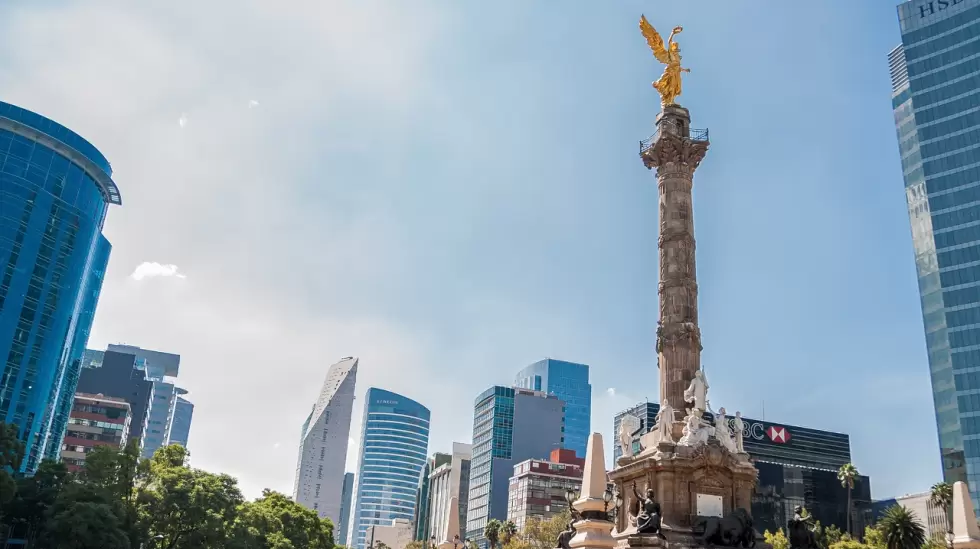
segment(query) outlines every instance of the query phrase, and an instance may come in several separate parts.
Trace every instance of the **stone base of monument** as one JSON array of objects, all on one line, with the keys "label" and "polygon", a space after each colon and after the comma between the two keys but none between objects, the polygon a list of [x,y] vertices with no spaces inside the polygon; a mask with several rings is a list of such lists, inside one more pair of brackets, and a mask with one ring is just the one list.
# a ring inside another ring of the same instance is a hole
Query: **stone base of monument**
[{"label": "stone base of monument", "polygon": [[[703,531],[692,528],[672,528],[665,524],[662,530],[664,536],[649,534],[640,534],[625,532],[612,535],[616,541],[616,549],[704,549],[718,546],[703,541]],[[761,536],[757,535],[754,544],[750,543],[749,546],[758,549],[772,549],[771,545],[767,544]]]},{"label": "stone base of monument", "polygon": [[[624,501],[623,510],[618,516],[616,530],[626,536],[620,541],[631,547],[660,547],[657,540],[645,535],[630,537],[628,516],[638,503],[633,489],[642,494],[649,488],[654,491],[655,499],[661,506],[663,519],[667,541],[673,549],[683,547],[702,547],[701,534],[696,531],[704,528],[702,517],[719,517],[717,526],[724,532],[752,526],[744,523],[751,519],[738,510],[751,510],[751,499],[758,473],[747,454],[731,452],[713,438],[692,447],[664,441],[655,448],[647,448],[635,456],[621,458],[616,469],[609,473],[610,480],[615,483]],[[647,543],[652,545],[633,545]]]}]

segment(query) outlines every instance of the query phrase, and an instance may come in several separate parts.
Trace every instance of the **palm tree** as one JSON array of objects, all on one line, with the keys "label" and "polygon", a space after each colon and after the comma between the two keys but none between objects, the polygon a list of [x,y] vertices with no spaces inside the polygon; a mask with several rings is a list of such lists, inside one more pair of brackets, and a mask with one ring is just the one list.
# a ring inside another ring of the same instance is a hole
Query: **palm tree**
[{"label": "palm tree", "polygon": [[505,545],[511,538],[513,536],[517,534],[517,529],[516,524],[509,520],[507,520],[501,523],[499,535]]},{"label": "palm tree", "polygon": [[894,505],[886,510],[879,522],[879,527],[885,539],[885,545],[887,549],[921,549],[926,540],[925,528],[918,520],[913,512],[902,506]]},{"label": "palm tree", "polygon": [[484,529],[484,536],[489,542],[490,549],[496,549],[501,532],[502,524],[498,519],[490,519]]},{"label": "palm tree", "polygon": [[842,486],[847,488],[848,492],[847,509],[847,519],[846,523],[847,529],[847,533],[852,534],[851,522],[852,508],[852,493],[854,486],[855,480],[859,475],[857,468],[851,463],[846,463],[840,467],[838,474],[838,478]]},{"label": "palm tree", "polygon": [[[932,486],[930,496],[930,503],[942,509],[946,523],[946,543],[950,544],[952,528],[949,512],[953,498],[952,485],[946,482],[941,482]],[[952,549],[951,544],[949,549]]]}]

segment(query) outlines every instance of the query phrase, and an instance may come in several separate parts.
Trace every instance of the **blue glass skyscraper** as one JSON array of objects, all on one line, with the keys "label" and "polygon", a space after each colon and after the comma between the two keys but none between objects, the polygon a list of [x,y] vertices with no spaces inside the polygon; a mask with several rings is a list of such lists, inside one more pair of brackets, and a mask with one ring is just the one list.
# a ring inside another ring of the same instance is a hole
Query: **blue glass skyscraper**
[{"label": "blue glass skyscraper", "polygon": [[100,237],[109,204],[121,204],[119,191],[112,179],[109,162],[94,146],[68,129],[40,115],[0,101],[0,421],[15,425],[27,451],[21,469],[31,473],[45,455],[59,449],[63,435],[65,403],[74,395],[77,370],[74,366],[84,348],[102,279],[95,271],[104,271],[109,251],[108,242]]},{"label": "blue glass skyscraper", "polygon": [[515,380],[515,386],[556,395],[560,399],[566,403],[564,448],[574,450],[579,457],[585,457],[588,436],[591,432],[591,386],[589,382],[589,365],[581,364],[552,359],[544,359],[525,368],[518,373]]},{"label": "blue glass skyscraper", "polygon": [[980,183],[980,0],[918,0],[897,6],[903,43],[888,55],[893,87],[892,100],[912,232],[944,478],[947,482],[968,481],[975,509],[980,509],[980,375]]},{"label": "blue glass skyscraper", "polygon": [[369,527],[375,525],[391,526],[393,519],[412,520],[415,512],[417,489],[421,473],[426,463],[429,432],[430,410],[411,399],[383,389],[371,388],[367,391],[362,425],[360,458],[355,483],[353,508],[347,537],[348,547],[362,549],[371,543],[366,534]]}]

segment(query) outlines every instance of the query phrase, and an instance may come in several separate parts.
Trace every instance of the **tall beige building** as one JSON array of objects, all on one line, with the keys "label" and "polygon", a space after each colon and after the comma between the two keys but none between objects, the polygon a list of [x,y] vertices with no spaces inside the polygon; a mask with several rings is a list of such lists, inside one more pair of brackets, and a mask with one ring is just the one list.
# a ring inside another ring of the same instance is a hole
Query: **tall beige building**
[{"label": "tall beige building", "polygon": [[357,358],[349,357],[341,360],[329,368],[320,395],[302,429],[293,495],[295,501],[308,508],[316,511],[321,518],[329,518],[336,526],[343,522],[340,516],[344,485],[346,461],[358,362]]},{"label": "tall beige building", "polygon": [[429,475],[429,525],[428,539],[434,537],[437,541],[452,540],[454,535],[459,535],[464,538],[463,532],[447,532],[451,502],[454,497],[458,503],[456,512],[460,520],[456,524],[461,525],[465,524],[468,495],[470,463],[472,456],[472,445],[454,442],[451,462],[443,464],[433,470]]}]

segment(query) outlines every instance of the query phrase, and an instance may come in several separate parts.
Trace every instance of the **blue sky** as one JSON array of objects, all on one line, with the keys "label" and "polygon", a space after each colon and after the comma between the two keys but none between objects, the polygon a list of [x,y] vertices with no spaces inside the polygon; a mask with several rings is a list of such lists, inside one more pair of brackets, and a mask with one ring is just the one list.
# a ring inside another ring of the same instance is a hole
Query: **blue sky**
[{"label": "blue sky", "polygon": [[[772,421],[848,432],[856,466],[871,478],[875,498],[925,490],[941,476],[908,221],[891,112],[886,53],[899,42],[894,1],[748,2],[697,1],[527,2],[234,1],[149,3],[63,0],[0,5],[0,97],[59,120],[94,142],[112,162],[125,205],[111,210],[105,232],[115,246],[90,346],[124,342],[183,354],[181,378],[197,405],[190,445],[195,465],[238,475],[250,496],[267,486],[290,492],[299,432],[329,365],[341,356],[361,356],[358,394],[374,384],[417,399],[433,410],[431,451],[471,438],[473,397],[490,385],[509,383],[518,369],[546,355],[592,365],[593,428],[611,436],[613,414],[656,393],[657,192],[655,178],[640,162],[637,142],[651,134],[660,101],[649,85],[661,72],[636,27],[641,12],[658,28],[686,27],[679,39],[689,75],[680,102],[691,110],[694,127],[710,127],[711,150],[697,173],[694,195],[702,330],[713,404]],[[145,261],[178,267],[157,269],[160,276],[130,276]]]}]

